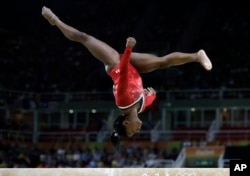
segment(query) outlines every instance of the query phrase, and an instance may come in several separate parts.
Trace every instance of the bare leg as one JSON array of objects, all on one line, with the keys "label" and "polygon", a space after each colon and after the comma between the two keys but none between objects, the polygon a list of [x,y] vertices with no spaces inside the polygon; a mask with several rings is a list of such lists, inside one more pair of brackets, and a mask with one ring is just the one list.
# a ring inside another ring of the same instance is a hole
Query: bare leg
[{"label": "bare leg", "polygon": [[132,53],[131,58],[131,62],[138,70],[139,71],[145,73],[169,67],[174,66],[180,65],[193,62],[198,62],[208,71],[212,69],[212,64],[210,60],[207,56],[204,50],[199,50],[198,52],[194,53],[190,53],[174,52],[164,56],[160,57],[155,56],[155,55],[139,53]]},{"label": "bare leg", "polygon": [[[50,24],[58,27],[64,35],[64,36],[70,40],[78,42],[84,45],[91,53],[94,56],[99,60],[104,63],[106,70],[108,71],[114,67],[119,63],[119,59],[120,57],[118,52],[105,43],[97,39],[92,36],[78,30],[68,25],[63,22],[47,7],[42,7],[42,15],[48,20]],[[198,62],[207,70],[212,70],[212,65],[209,59],[204,51],[201,50],[196,53],[186,53],[176,52],[160,57],[155,56],[150,54],[136,53],[131,53],[131,63],[141,72],[150,72],[155,70],[188,63],[193,62]]]},{"label": "bare leg", "polygon": [[82,44],[89,50],[92,55],[102,62],[105,66],[106,71],[108,71],[114,67],[119,63],[119,59],[120,57],[118,52],[108,45],[92,36],[78,30],[66,24],[57,17],[49,8],[43,6],[42,10],[42,14],[48,21],[51,25],[58,27],[60,31],[64,34],[64,36],[70,40],[81,43]]}]

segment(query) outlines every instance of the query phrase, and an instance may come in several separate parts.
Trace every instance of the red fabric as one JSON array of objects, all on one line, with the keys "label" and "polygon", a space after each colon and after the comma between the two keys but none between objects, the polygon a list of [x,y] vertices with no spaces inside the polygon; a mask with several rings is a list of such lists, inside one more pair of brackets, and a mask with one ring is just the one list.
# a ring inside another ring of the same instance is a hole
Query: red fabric
[{"label": "red fabric", "polygon": [[154,94],[146,96],[144,105],[141,111],[143,112],[144,111],[151,105],[152,105],[152,104],[156,98],[156,94]]},{"label": "red fabric", "polygon": [[118,65],[108,73],[111,77],[114,83],[113,87],[113,91],[117,107],[121,109],[125,109],[130,107],[136,103],[141,99],[143,99],[142,108],[138,111],[140,112],[145,111],[146,107],[150,106],[156,97],[156,95],[155,94],[150,96],[145,96],[144,91],[142,80],[142,79],[139,73],[136,69],[130,62],[130,57],[132,52],[132,48],[127,47],[124,52],[121,56],[119,65]]}]

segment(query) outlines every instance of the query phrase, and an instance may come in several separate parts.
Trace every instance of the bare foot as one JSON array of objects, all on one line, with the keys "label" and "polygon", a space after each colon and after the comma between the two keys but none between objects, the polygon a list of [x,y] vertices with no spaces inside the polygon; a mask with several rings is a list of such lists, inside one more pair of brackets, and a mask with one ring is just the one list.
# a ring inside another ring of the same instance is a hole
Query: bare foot
[{"label": "bare foot", "polygon": [[129,37],[127,38],[126,47],[130,47],[133,48],[135,46],[136,42],[135,38],[131,37]]},{"label": "bare foot", "polygon": [[210,60],[206,54],[204,50],[200,50],[198,51],[199,61],[204,68],[209,71],[210,70],[212,69],[212,64]]},{"label": "bare foot", "polygon": [[55,24],[58,19],[58,17],[48,8],[44,6],[42,9],[42,14],[44,17],[45,18],[46,18],[51,25],[55,25]]}]

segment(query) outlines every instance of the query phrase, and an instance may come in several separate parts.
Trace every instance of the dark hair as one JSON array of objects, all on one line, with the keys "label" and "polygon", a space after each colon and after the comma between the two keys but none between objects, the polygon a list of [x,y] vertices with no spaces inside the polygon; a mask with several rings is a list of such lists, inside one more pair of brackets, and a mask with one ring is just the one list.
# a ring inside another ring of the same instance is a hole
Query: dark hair
[{"label": "dark hair", "polygon": [[124,118],[125,120],[126,115],[119,115],[114,121],[113,126],[114,130],[112,134],[111,135],[111,141],[114,146],[118,149],[119,149],[120,145],[120,137],[124,137],[128,136],[126,134],[126,129],[124,125],[123,124]]}]

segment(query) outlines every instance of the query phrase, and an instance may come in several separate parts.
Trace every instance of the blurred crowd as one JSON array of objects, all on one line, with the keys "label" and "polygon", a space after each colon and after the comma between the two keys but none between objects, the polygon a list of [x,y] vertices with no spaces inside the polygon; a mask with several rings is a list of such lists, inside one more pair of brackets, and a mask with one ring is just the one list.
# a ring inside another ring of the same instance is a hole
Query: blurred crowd
[{"label": "blurred crowd", "polygon": [[158,2],[143,3],[139,1],[85,1],[76,0],[68,2],[60,0],[60,6],[55,2],[49,2],[45,4],[30,3],[26,6],[24,2],[14,1],[6,5],[1,13],[13,13],[18,14],[2,19],[0,30],[1,43],[0,50],[0,89],[22,90],[43,92],[50,91],[109,91],[112,87],[112,81],[106,74],[102,64],[98,61],[81,45],[67,40],[57,29],[52,27],[41,15],[41,7],[45,5],[51,8],[63,21],[108,43],[120,52],[124,49],[125,41],[128,36],[134,36],[137,40],[136,52],[146,52],[161,55],[174,51],[193,52],[201,48],[205,48],[213,63],[214,67],[211,72],[207,72],[197,64],[190,64],[162,70],[148,74],[142,74],[145,86],[152,86],[159,90],[180,89],[238,88],[249,88],[249,74],[248,70],[249,66],[249,14],[244,4],[238,5],[228,3],[228,7],[220,3],[206,2],[185,2],[180,6],[178,1],[165,4]]},{"label": "blurred crowd", "polygon": [[120,153],[116,153],[113,149],[96,147],[78,147],[56,146],[46,149],[36,146],[37,145],[30,146],[23,144],[13,142],[11,143],[2,143],[0,146],[0,168],[60,168],[58,167],[67,168],[75,168],[84,167],[88,168],[121,167],[136,167],[138,166],[143,167],[147,167],[146,161],[154,160],[159,159],[169,159],[175,160],[177,156],[179,151],[176,149],[161,149],[157,147],[144,147],[132,146],[125,148],[121,149]]}]

